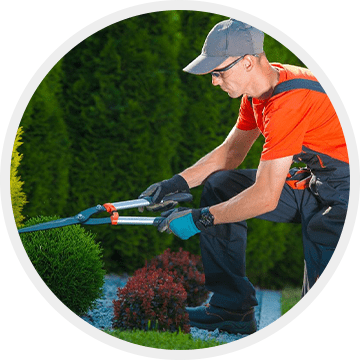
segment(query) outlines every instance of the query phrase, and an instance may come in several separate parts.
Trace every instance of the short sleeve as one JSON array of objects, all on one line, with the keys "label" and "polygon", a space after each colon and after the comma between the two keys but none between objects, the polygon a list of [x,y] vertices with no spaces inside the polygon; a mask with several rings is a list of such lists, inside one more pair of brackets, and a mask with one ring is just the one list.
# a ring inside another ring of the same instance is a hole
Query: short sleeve
[{"label": "short sleeve", "polygon": [[301,153],[304,138],[309,126],[309,116],[306,116],[308,108],[306,97],[301,89],[299,96],[294,96],[294,94],[284,96],[275,103],[268,105],[264,114],[264,126],[263,133],[265,140],[261,156],[261,160],[270,160],[293,155]]}]

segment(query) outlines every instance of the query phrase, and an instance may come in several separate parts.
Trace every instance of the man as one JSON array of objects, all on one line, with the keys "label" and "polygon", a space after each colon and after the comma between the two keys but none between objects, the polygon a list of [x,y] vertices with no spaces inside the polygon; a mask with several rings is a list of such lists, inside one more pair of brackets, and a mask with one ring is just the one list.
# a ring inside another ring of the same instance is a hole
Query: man
[{"label": "man", "polygon": [[[246,277],[245,258],[247,232],[245,220],[255,217],[272,221],[302,223],[305,264],[303,295],[312,287],[324,270],[334,251],[340,236],[346,215],[349,192],[349,163],[345,140],[339,121],[330,101],[310,70],[293,66],[269,63],[263,51],[263,33],[257,29],[234,19],[229,19],[216,25],[208,35],[200,55],[183,70],[198,75],[211,73],[213,86],[219,86],[233,99],[243,95],[237,122],[223,143],[191,167],[169,179],[152,185],[139,196],[152,196],[153,205],[148,208],[158,210],[168,205],[159,203],[164,196],[171,193],[186,192],[191,188],[205,184],[199,209],[174,209],[162,214],[166,219],[158,226],[159,231],[169,231],[185,240],[200,232],[200,243],[207,288],[214,293],[209,305],[187,309],[192,326],[213,330],[217,328],[228,332],[250,334],[256,331],[254,308],[257,304],[254,287]],[[236,170],[261,132],[265,140],[258,170]],[[306,163],[306,169],[290,168],[294,160]]]}]

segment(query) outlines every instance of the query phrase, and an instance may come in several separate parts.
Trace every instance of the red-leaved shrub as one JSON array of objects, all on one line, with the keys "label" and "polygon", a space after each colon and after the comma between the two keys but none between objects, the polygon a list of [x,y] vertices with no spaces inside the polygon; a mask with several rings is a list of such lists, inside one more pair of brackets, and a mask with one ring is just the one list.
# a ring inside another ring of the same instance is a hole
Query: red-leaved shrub
[{"label": "red-leaved shrub", "polygon": [[129,279],[125,287],[117,290],[118,300],[113,300],[114,306],[114,312],[113,327],[128,330],[137,329],[144,330],[155,329],[159,331],[164,331],[177,332],[180,328],[183,333],[190,333],[190,328],[188,315],[185,310],[187,293],[181,283],[177,281],[172,272],[163,269],[152,267],[147,268],[143,267],[135,272],[133,276]]},{"label": "red-leaved shrub", "polygon": [[187,306],[192,307],[202,305],[207,300],[209,293],[205,287],[205,276],[203,272],[203,265],[200,256],[191,254],[187,250],[186,252],[181,247],[178,252],[173,252],[169,249],[165,250],[163,254],[157,256],[151,260],[149,264],[145,265],[152,269],[152,267],[166,269],[174,273],[174,274],[178,279],[177,281],[182,283],[187,293]]}]

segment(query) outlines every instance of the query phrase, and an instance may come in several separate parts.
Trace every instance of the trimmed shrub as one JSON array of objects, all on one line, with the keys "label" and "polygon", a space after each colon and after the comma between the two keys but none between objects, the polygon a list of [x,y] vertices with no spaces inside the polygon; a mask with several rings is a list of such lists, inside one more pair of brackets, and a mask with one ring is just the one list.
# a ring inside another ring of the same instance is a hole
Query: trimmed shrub
[{"label": "trimmed shrub", "polygon": [[190,328],[188,315],[185,310],[187,293],[181,283],[177,282],[171,271],[160,269],[143,267],[135,272],[133,277],[129,279],[126,285],[123,289],[118,288],[118,300],[113,300],[114,306],[114,312],[113,327],[125,330],[131,330],[135,329],[144,330],[154,329],[160,331],[176,332],[180,330],[184,333],[190,333]]},{"label": "trimmed shrub", "polygon": [[[24,233],[20,234],[21,239],[28,256],[39,275],[54,294],[71,310],[78,315],[81,315],[93,308],[95,300],[101,297],[105,274],[101,257],[101,250],[98,244],[94,242],[95,235],[87,231],[79,225],[70,226],[43,231]],[[57,219],[59,217],[46,217],[40,216],[26,221],[25,226],[29,226]]]},{"label": "trimmed shrub", "polygon": [[145,266],[165,269],[171,271],[174,275],[177,281],[182,283],[187,294],[187,306],[195,307],[201,305],[207,298],[209,294],[205,287],[205,276],[203,272],[203,267],[201,259],[199,255],[194,255],[180,248],[178,252],[173,252],[169,249],[165,250],[164,253],[152,259],[149,265]]}]

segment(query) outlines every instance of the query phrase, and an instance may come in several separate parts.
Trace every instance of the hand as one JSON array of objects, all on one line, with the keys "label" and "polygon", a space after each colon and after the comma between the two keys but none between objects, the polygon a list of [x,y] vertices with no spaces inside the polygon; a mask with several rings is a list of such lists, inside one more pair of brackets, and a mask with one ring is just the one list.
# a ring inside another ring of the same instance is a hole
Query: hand
[{"label": "hand", "polygon": [[209,227],[213,226],[214,218],[208,208],[193,209],[185,208],[179,208],[171,210],[161,214],[161,216],[165,219],[158,225],[158,229],[161,233],[165,231],[169,233],[173,233],[177,236],[184,240],[186,240],[192,236],[205,230]]},{"label": "hand", "polygon": [[[147,206],[147,210],[154,211],[165,211],[174,208],[179,202],[173,201],[166,201],[160,204],[160,203],[166,195],[168,195],[183,192],[190,193],[189,187],[186,181],[183,177],[179,175],[174,175],[171,179],[162,181],[154,184],[150,186],[143,192],[140,194],[139,198],[147,197],[151,197],[151,205]],[[143,207],[138,210],[141,212],[145,209]]]}]

